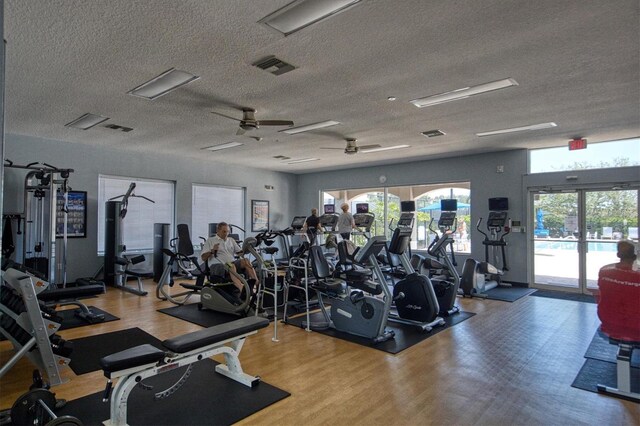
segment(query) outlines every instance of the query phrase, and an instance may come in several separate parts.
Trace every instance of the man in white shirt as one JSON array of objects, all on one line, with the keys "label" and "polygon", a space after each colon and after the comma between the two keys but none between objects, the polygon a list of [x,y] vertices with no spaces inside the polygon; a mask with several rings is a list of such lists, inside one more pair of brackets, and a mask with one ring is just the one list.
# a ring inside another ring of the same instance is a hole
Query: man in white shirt
[{"label": "man in white shirt", "polygon": [[[229,238],[230,228],[228,224],[224,222],[220,222],[217,226],[216,235],[208,238],[204,245],[201,255],[202,260],[208,263],[212,275],[221,276],[228,276],[240,291],[244,290],[244,285],[240,279],[232,273],[227,274],[227,268],[231,271],[245,274],[254,284],[257,280],[257,276],[255,270],[248,259],[244,258],[236,259],[236,256],[241,256],[243,253],[240,247],[233,238]],[[250,288],[252,287],[252,283],[250,283]]]}]

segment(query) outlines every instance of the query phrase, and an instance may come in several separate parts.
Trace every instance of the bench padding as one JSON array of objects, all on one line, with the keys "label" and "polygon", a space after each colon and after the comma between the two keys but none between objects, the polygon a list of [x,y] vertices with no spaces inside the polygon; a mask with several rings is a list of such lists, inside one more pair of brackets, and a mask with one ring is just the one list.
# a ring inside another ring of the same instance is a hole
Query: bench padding
[{"label": "bench padding", "polygon": [[38,299],[46,302],[49,301],[54,301],[74,299],[82,297],[94,296],[105,293],[105,288],[103,284],[93,284],[84,286],[60,288],[50,290],[46,290],[38,294]]},{"label": "bench padding", "polygon": [[158,362],[164,358],[165,352],[149,344],[145,344],[106,356],[100,359],[100,364],[103,370],[107,373],[118,371],[142,365]]},{"label": "bench padding", "polygon": [[200,330],[163,341],[163,346],[175,353],[184,353],[222,341],[269,326],[269,322],[266,318],[251,316]]}]

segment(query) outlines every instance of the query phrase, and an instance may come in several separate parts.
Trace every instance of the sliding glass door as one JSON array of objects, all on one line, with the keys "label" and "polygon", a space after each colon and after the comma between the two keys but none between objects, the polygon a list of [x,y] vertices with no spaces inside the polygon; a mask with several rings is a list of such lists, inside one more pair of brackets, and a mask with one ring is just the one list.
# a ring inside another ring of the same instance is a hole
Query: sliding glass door
[{"label": "sliding glass door", "polygon": [[531,192],[534,224],[530,232],[530,237],[533,241],[533,282],[536,287],[585,293],[597,287],[598,270],[604,265],[617,262],[616,251],[616,242],[624,238],[638,241],[638,189],[581,189],[560,191],[535,191]]}]

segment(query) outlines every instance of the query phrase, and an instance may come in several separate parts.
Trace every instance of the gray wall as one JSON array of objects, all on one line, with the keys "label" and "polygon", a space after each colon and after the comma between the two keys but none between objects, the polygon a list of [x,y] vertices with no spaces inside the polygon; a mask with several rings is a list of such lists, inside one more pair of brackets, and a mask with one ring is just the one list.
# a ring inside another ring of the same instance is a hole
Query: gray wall
[{"label": "gray wall", "polygon": [[[389,187],[407,185],[467,181],[471,182],[471,221],[473,228],[479,217],[488,218],[488,197],[509,197],[509,214],[512,220],[520,220],[526,226],[526,198],[523,192],[523,177],[527,172],[527,150],[516,150],[504,152],[435,160],[406,163],[401,164],[308,174],[299,176],[297,201],[295,207],[296,214],[306,214],[311,207],[317,207],[319,203],[319,192],[326,189],[380,187],[385,186]],[[527,283],[526,233],[510,234],[507,239],[509,245],[507,254],[510,270],[505,276],[505,280]],[[483,236],[477,232],[471,232],[471,257],[484,261],[484,247],[481,242]],[[387,180],[382,186],[379,180],[380,175],[386,176]],[[504,173],[498,173],[496,166],[504,166]],[[461,257],[458,262],[461,269],[464,259]]]},{"label": "gray wall", "polygon": [[[18,135],[7,134],[6,138],[5,157],[17,164],[26,164],[32,162],[45,162],[61,168],[71,168],[75,170],[68,181],[73,190],[88,191],[87,238],[68,239],[68,281],[72,281],[79,277],[92,276],[103,262],[97,255],[97,212],[98,174],[169,180],[176,182],[176,223],[191,223],[191,183],[246,187],[246,229],[250,229],[250,199],[270,200],[270,227],[281,229],[287,227],[294,211],[290,195],[297,191],[297,177],[292,174],[274,172],[258,169],[249,169],[216,163],[213,154],[210,160],[196,160],[151,153],[142,153],[116,150]],[[17,202],[23,183],[17,179],[8,179],[3,190],[8,196],[4,207],[6,212],[22,211],[21,203]],[[272,192],[264,189],[266,184],[276,187]]]}]

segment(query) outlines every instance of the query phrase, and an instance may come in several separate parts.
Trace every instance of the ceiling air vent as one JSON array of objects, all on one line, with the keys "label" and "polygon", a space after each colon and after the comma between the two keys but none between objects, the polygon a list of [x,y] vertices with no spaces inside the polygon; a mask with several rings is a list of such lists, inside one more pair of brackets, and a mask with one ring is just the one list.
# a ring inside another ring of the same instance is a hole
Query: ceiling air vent
[{"label": "ceiling air vent", "polygon": [[280,75],[291,71],[296,68],[292,65],[287,63],[279,59],[274,56],[268,56],[252,64],[252,65],[264,70],[275,75]]},{"label": "ceiling air vent", "polygon": [[129,132],[133,130],[133,128],[131,128],[114,124],[107,124],[109,125],[105,125],[104,127],[115,130],[119,130],[123,132]]},{"label": "ceiling air vent", "polygon": [[425,137],[429,138],[434,137],[445,135],[445,133],[440,130],[434,129],[436,130],[431,130],[423,132],[422,133]]},{"label": "ceiling air vent", "polygon": [[288,157],[283,155],[276,155],[278,156],[274,156],[273,158],[281,160],[287,160],[291,158],[292,157]]}]

